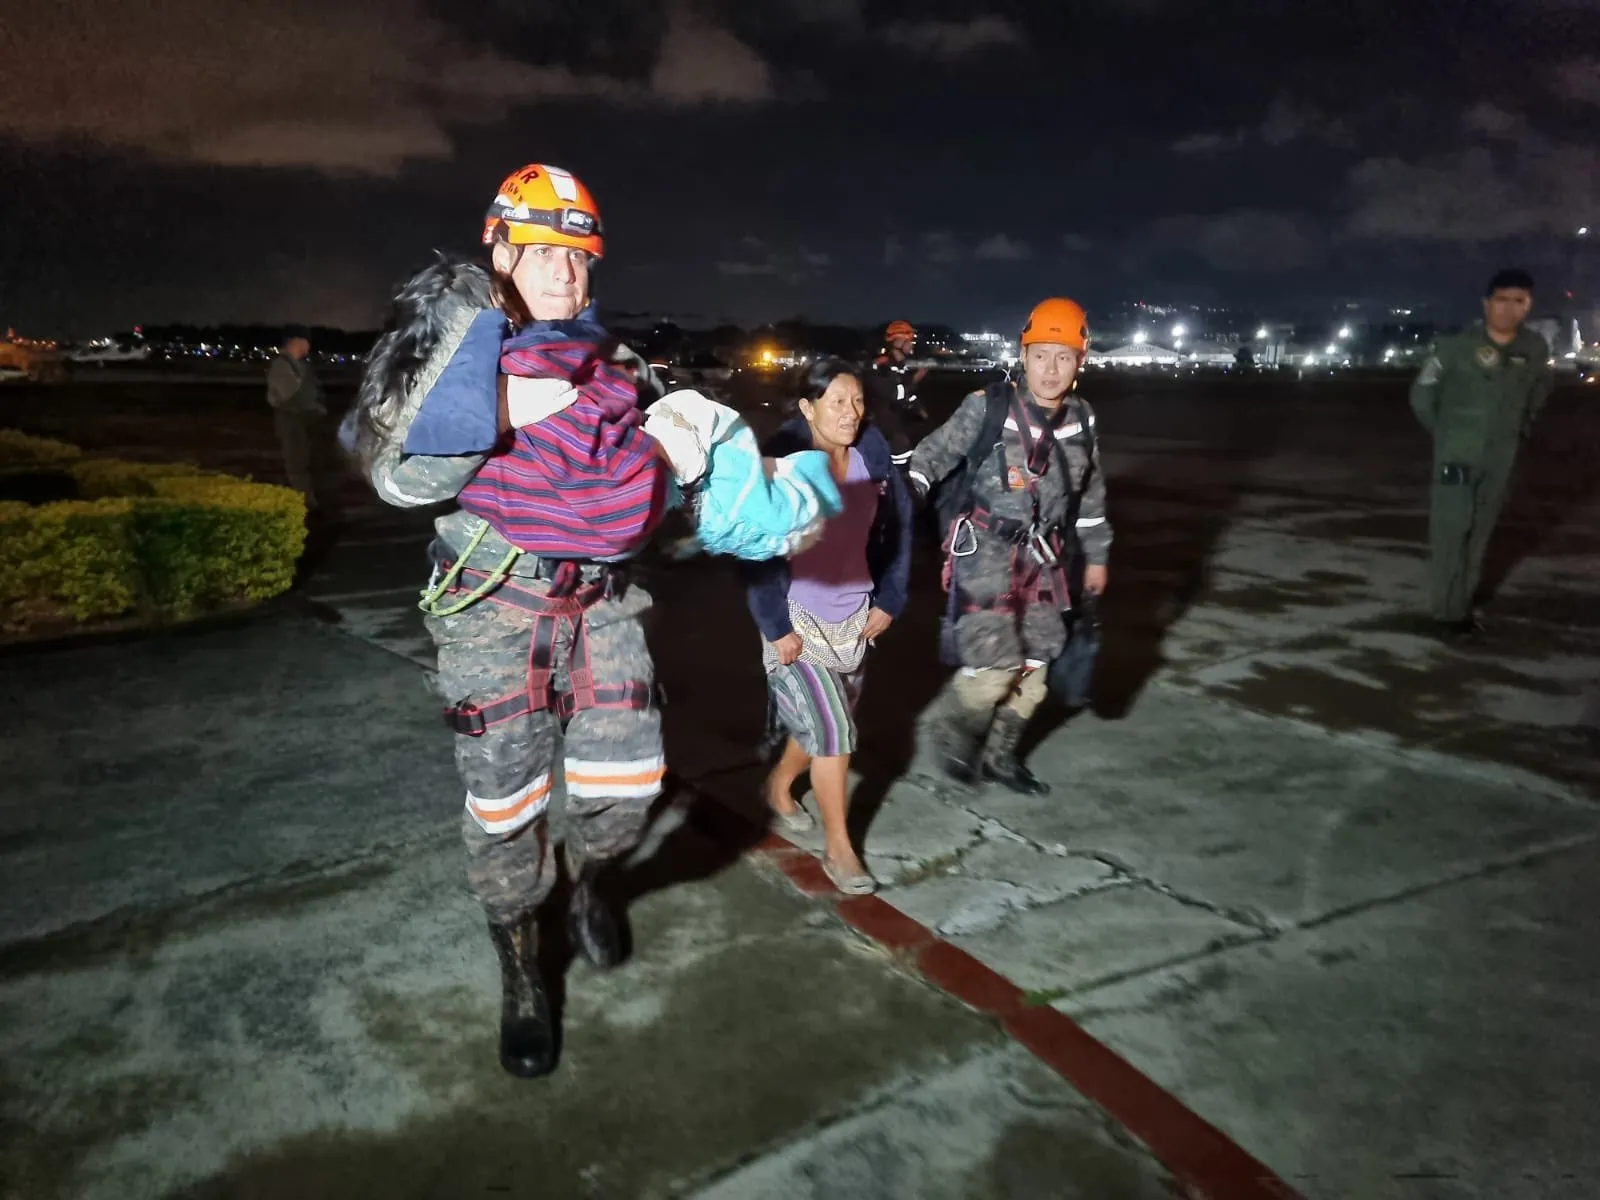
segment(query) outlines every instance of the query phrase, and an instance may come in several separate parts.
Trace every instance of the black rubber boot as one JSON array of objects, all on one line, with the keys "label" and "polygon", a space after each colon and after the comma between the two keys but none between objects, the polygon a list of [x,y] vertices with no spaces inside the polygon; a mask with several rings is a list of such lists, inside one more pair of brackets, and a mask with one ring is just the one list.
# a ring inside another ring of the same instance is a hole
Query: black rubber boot
[{"label": "black rubber boot", "polygon": [[622,931],[616,915],[596,886],[596,877],[603,864],[587,864],[576,873],[569,911],[569,933],[574,944],[596,968],[610,969],[622,961],[624,954]]},{"label": "black rubber boot", "polygon": [[1025,795],[1043,795],[1050,791],[1049,786],[1034,775],[1018,758],[1017,749],[1026,724],[1026,719],[1009,709],[1002,707],[997,713],[988,738],[981,768],[983,779],[999,783],[1015,792]]},{"label": "black rubber boot", "polygon": [[503,1001],[500,1037],[500,1061],[506,1071],[521,1078],[535,1078],[550,1074],[557,1066],[557,1038],[547,998],[536,961],[537,934],[532,915],[510,926],[490,919],[489,928],[501,968]]}]

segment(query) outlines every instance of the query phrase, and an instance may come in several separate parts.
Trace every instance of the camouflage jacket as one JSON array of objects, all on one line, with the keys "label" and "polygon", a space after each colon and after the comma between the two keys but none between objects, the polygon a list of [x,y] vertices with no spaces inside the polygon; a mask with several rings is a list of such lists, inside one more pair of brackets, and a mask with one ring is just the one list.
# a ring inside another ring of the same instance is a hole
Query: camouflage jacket
[{"label": "camouflage jacket", "polygon": [[[1064,400],[1069,409],[1055,434],[1069,469],[1069,478],[1063,478],[1058,456],[1050,455],[1045,471],[1036,480],[1038,512],[1027,486],[1024,445],[1013,411],[1007,415],[1001,443],[979,466],[972,479],[973,502],[997,516],[1028,523],[1036,520],[1044,527],[1059,526],[1067,517],[1073,496],[1083,492],[1076,518],[1075,534],[1089,565],[1107,564],[1113,535],[1105,507],[1106,488],[1097,448],[1092,457],[1083,429],[1096,427],[1090,405],[1073,395]],[[908,466],[912,485],[923,495],[957,470],[983,426],[986,408],[986,394],[981,391],[969,394],[948,421],[918,444]],[[1044,430],[1044,412],[1027,396],[1022,405],[1032,419],[1029,423],[1037,436]]]}]

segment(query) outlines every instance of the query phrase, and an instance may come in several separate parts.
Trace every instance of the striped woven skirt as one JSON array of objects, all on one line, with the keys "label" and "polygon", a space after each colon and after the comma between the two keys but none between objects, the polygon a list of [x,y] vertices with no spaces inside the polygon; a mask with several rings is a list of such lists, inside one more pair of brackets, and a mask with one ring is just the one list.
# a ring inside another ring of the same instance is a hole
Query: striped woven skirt
[{"label": "striped woven skirt", "polygon": [[764,661],[772,703],[772,718],[812,757],[833,757],[853,753],[858,736],[853,715],[862,688],[865,644],[861,636],[868,609],[866,604],[848,620],[836,623],[823,622],[791,603],[791,623],[806,647],[800,659],[786,666],[778,663],[772,645],[764,643]]},{"label": "striped woven skirt", "polygon": [[849,675],[801,661],[785,666],[777,666],[767,677],[778,723],[813,758],[847,755],[854,751],[858,737],[853,714],[859,698],[864,672],[859,670]]}]

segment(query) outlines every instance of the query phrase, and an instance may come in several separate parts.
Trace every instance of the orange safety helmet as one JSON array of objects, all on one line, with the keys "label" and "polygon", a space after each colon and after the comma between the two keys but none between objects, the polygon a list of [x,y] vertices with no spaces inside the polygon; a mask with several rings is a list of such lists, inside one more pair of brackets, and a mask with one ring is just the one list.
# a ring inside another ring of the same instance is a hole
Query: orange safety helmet
[{"label": "orange safety helmet", "polygon": [[538,244],[572,246],[587,251],[596,258],[602,257],[604,244],[599,213],[591,192],[574,176],[562,168],[532,163],[504,179],[485,217],[482,239],[484,246],[501,239],[516,246]]},{"label": "orange safety helmet", "polygon": [[902,320],[896,320],[889,323],[884,334],[885,342],[892,341],[903,338],[915,341],[916,337],[916,330],[909,322]]},{"label": "orange safety helmet", "polygon": [[1070,299],[1057,297],[1044,300],[1034,307],[1022,332],[1020,340],[1022,348],[1037,343],[1067,345],[1086,355],[1089,343],[1086,313],[1081,305]]}]

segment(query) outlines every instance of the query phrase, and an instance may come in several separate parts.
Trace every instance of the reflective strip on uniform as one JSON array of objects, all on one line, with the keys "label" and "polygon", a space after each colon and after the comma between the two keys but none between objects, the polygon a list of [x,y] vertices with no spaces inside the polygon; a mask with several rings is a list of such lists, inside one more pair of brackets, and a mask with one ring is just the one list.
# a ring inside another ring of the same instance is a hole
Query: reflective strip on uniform
[{"label": "reflective strip on uniform", "polygon": [[926,493],[930,486],[930,481],[926,476],[919,472],[913,470],[908,473],[910,478],[918,487],[920,492]]},{"label": "reflective strip on uniform", "polygon": [[574,797],[593,798],[650,798],[662,791],[665,772],[664,755],[657,754],[651,757],[628,761],[607,761],[567,759],[565,764],[567,792]]},{"label": "reflective strip on uniform", "polygon": [[1087,528],[1102,525],[1106,523],[1106,518],[1102,516],[1100,517],[1094,517],[1078,518],[1076,521],[1076,528]]},{"label": "reflective strip on uniform", "polygon": [[[1056,430],[1054,435],[1057,440],[1067,440],[1080,434],[1083,429],[1082,422],[1064,425]],[[1004,428],[1010,431],[1021,432],[1014,417],[1006,417],[1004,424]],[[1042,430],[1030,424],[1029,429],[1030,435],[1037,440]],[[1088,423],[1092,428],[1095,424],[1095,418],[1091,415]]]},{"label": "reflective strip on uniform", "polygon": [[404,506],[423,506],[437,502],[428,498],[413,496],[399,488],[387,474],[379,476],[376,480],[379,491]]},{"label": "reflective strip on uniform", "polygon": [[914,451],[909,451],[899,454],[891,454],[891,461],[897,465],[902,465],[910,460],[913,457]]},{"label": "reflective strip on uniform", "polygon": [[494,799],[481,798],[468,791],[466,805],[467,809],[479,826],[487,833],[495,834],[512,832],[528,824],[541,815],[548,803],[551,790],[551,778],[548,772],[540,775],[523,788],[507,797]]}]

